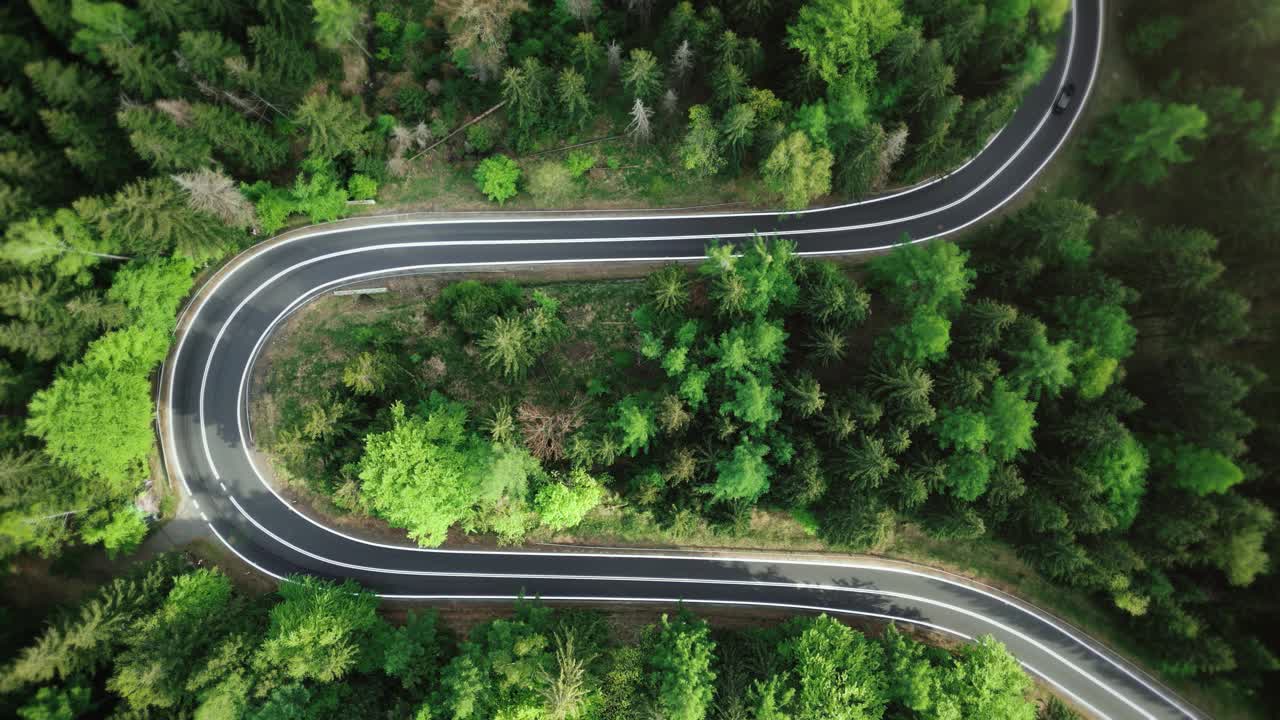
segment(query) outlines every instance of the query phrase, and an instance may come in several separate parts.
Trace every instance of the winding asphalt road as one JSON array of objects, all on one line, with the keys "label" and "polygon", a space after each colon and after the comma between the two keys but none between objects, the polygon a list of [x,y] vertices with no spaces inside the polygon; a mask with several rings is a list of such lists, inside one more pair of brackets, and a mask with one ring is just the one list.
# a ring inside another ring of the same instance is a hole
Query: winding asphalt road
[{"label": "winding asphalt road", "polygon": [[[1025,666],[1100,718],[1199,718],[1198,712],[1145,675],[1062,622],[998,592],[930,571],[881,563],[789,562],[762,559],[657,555],[430,550],[372,543],[341,534],[305,516],[276,494],[253,448],[246,417],[247,384],[254,360],[277,323],[301,305],[342,285],[391,275],[528,263],[603,263],[700,257],[708,240],[777,232],[797,241],[802,255],[852,253],[888,247],[906,235],[918,241],[953,233],[986,217],[1024,190],[1065,141],[1092,86],[1102,48],[1102,0],[1077,0],[1061,37],[1056,62],[1007,127],[967,166],[921,187],[869,201],[795,214],[761,213],[584,217],[571,215],[395,222],[314,228],[250,251],[212,279],[181,319],[178,342],[165,368],[161,404],[164,456],[212,532],[236,554],[265,573],[278,577],[298,572],[353,579],[383,595],[402,598],[507,600],[522,592],[552,600],[672,602],[774,607],[898,619],[964,638],[990,633],[1006,644]],[[1058,91],[1068,80],[1077,86],[1076,101],[1066,114],[1049,112]]]}]

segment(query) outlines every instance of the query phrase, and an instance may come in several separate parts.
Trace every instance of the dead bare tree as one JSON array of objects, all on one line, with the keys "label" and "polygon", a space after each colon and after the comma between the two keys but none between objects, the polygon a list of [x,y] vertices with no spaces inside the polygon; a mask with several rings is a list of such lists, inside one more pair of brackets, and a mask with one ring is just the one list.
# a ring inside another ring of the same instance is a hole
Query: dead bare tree
[{"label": "dead bare tree", "polygon": [[589,20],[597,14],[599,7],[595,0],[566,0],[565,4],[566,8],[570,15],[585,25]]},{"label": "dead bare tree", "polygon": [[424,122],[420,122],[413,128],[412,135],[413,139],[418,148],[426,148],[434,138],[434,133],[430,127]]},{"label": "dead bare tree", "polygon": [[678,111],[678,96],[674,89],[668,88],[662,99],[662,108],[665,115],[672,116]]},{"label": "dead bare tree", "polygon": [[889,134],[886,138],[878,159],[877,175],[871,187],[876,190],[882,189],[887,185],[892,169],[904,153],[908,136],[908,127],[904,124]]},{"label": "dead bare tree", "polygon": [[397,124],[392,129],[389,141],[389,149],[391,157],[397,157],[403,155],[413,143],[413,135],[410,129],[402,125]]},{"label": "dead bare tree", "polygon": [[496,76],[506,58],[506,48],[511,30],[511,17],[515,12],[528,9],[527,4],[522,0],[444,0],[437,5],[447,17],[450,48],[465,51],[469,72],[477,79],[484,81]]},{"label": "dead bare tree", "polygon": [[684,84],[687,80],[688,74],[692,70],[694,62],[692,49],[687,39],[681,42],[674,52],[671,64],[672,74]]},{"label": "dead bare tree", "polygon": [[189,125],[191,121],[191,105],[188,101],[181,99],[161,99],[155,101],[154,106],[159,110],[167,115],[180,127],[185,127]]},{"label": "dead bare tree", "polygon": [[613,40],[611,40],[606,47],[607,53],[607,60],[610,73],[616,74],[620,70],[622,62],[622,48],[620,44]]},{"label": "dead bare tree", "polygon": [[565,446],[569,435],[583,423],[580,403],[576,402],[566,408],[556,411],[549,410],[525,400],[517,409],[517,419],[526,448],[536,457],[544,461],[557,460],[565,457]]},{"label": "dead bare tree", "polygon": [[631,122],[627,128],[627,134],[634,142],[641,143],[648,142],[652,137],[651,119],[653,114],[652,110],[646,106],[640,98],[636,98],[631,111]]},{"label": "dead bare tree", "polygon": [[217,171],[208,169],[202,169],[197,171],[171,176],[173,180],[187,192],[189,206],[196,211],[207,213],[221,219],[227,226],[249,228],[255,224],[256,218],[253,206],[239,190],[233,180]]}]

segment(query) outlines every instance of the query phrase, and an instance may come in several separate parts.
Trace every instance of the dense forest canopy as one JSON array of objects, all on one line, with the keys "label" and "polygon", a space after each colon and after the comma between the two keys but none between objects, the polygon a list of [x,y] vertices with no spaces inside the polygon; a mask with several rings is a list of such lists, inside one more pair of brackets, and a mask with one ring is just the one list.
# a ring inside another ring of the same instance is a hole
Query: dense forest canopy
[{"label": "dense forest canopy", "polygon": [[[418,720],[483,720],[491,718],[546,718],[558,720],[640,720],[657,716],[683,720],[718,718],[868,720],[885,717],[1034,719],[1038,706],[1027,697],[1032,681],[1005,648],[988,636],[950,650],[925,645],[889,625],[879,637],[869,637],[824,615],[738,631],[716,630],[684,608],[647,626],[632,629],[595,610],[555,610],[530,601],[518,601],[513,615],[479,623],[460,636],[446,628],[434,609],[411,612],[394,626],[378,613],[378,599],[351,582],[339,585],[304,576],[281,584],[277,595],[254,597],[237,592],[225,575],[166,556],[111,583],[61,615],[0,669],[0,713],[25,720],[72,720],[77,717],[180,717],[263,720],[397,717]],[[1045,717],[1066,720],[1075,716],[1060,703],[1050,702]]]},{"label": "dense forest canopy", "polygon": [[617,6],[581,1],[534,5],[508,0],[321,2],[32,0],[0,9],[0,224],[5,225],[0,252],[0,449],[9,468],[0,498],[0,552],[55,551],[70,537],[127,549],[146,529],[133,497],[143,488],[151,446],[149,376],[165,354],[176,308],[196,271],[283,227],[293,214],[324,222],[349,213],[349,201],[374,198],[380,185],[416,171],[413,159],[431,149],[445,162],[472,166],[478,190],[501,204],[525,188],[546,202],[563,202],[596,161],[579,153],[523,171],[512,157],[559,147],[593,136],[620,134],[655,153],[673,183],[756,174],[775,200],[798,208],[827,193],[860,194],[942,170],[969,155],[1012,113],[1022,93],[1046,68],[1065,2],[924,3],[750,2],[726,12],[714,4],[635,2]]},{"label": "dense forest canopy", "polygon": [[[904,245],[868,264],[861,283],[831,262],[799,260],[786,240],[756,239],[739,247],[713,244],[695,273],[675,265],[655,272],[627,295],[586,300],[554,285],[528,291],[514,284],[463,281],[444,288],[431,309],[436,321],[382,322],[334,329],[348,360],[327,374],[286,365],[283,373],[324,391],[288,400],[268,442],[290,472],[343,509],[380,515],[425,545],[438,545],[452,525],[517,542],[538,525],[561,530],[577,524],[611,492],[668,528],[705,520],[728,534],[746,533],[755,508],[785,509],[816,520],[819,534],[837,548],[876,549],[906,520],[939,539],[1005,538],[1049,578],[1098,593],[1162,655],[1166,673],[1255,675],[1274,666],[1270,655],[1222,604],[1270,568],[1266,539],[1274,527],[1274,512],[1243,491],[1257,475],[1243,440],[1253,427],[1240,405],[1260,375],[1251,366],[1213,354],[1245,327],[1246,301],[1223,285],[1213,237],[1201,230],[1145,227],[1132,219],[1099,220],[1093,208],[1073,200],[1044,199],[983,231],[968,251],[946,241]],[[585,310],[622,329],[605,341],[578,320]],[[1198,287],[1203,303],[1170,302],[1165,295]],[[1162,332],[1196,323],[1194,333]]]},{"label": "dense forest canopy", "polygon": [[[713,246],[699,269],[661,269],[620,316],[616,348],[572,383],[549,382],[572,343],[564,331],[572,305],[552,289],[463,282],[444,291],[429,311],[444,332],[430,348],[385,325],[357,334],[341,376],[308,404],[287,408],[272,444],[290,472],[346,510],[374,513],[434,545],[455,525],[516,542],[534,527],[570,529],[610,495],[672,528],[693,520],[738,533],[755,508],[788,509],[837,547],[874,548],[906,521],[944,540],[994,535],[1011,543],[1047,577],[1094,592],[1159,654],[1161,672],[1252,693],[1277,671],[1276,554],[1277,351],[1274,326],[1280,109],[1268,72],[1280,39],[1280,13],[1272,0],[1179,1],[1125,11],[1119,53],[1138,77],[1076,147],[1088,170],[1060,193],[977,231],[967,243],[900,248],[855,275],[831,264],[799,262],[782,239]],[[948,170],[982,146],[1048,66],[1068,0],[728,0],[724,3],[471,0],[28,1],[0,8],[0,555],[56,554],[77,541],[128,551],[147,531],[138,503],[153,450],[151,383],[195,274],[291,222],[336,220],[386,187],[445,168],[461,169],[477,197],[558,207],[625,161],[566,147],[619,135],[651,184],[754,183],[772,206],[802,207],[829,195],[860,196]],[[331,702],[335,692],[306,685],[312,666],[283,640],[272,647],[292,676],[277,691]],[[445,346],[474,349],[473,381],[510,389],[482,394],[446,384]],[[98,648],[61,677],[99,682],[109,653]],[[251,646],[265,622],[262,608],[229,633]],[[209,689],[195,681],[165,697],[193,708]],[[88,691],[66,684],[45,699],[79,707]],[[232,602],[208,577],[190,587]],[[380,627],[362,609],[360,634]]]}]

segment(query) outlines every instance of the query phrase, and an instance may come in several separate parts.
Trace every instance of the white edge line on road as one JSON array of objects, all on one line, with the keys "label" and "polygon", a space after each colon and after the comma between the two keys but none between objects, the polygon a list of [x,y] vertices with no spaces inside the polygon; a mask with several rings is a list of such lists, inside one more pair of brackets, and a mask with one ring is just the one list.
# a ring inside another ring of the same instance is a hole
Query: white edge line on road
[{"label": "white edge line on road", "polygon": [[[581,602],[621,604],[632,603],[686,605],[765,607],[828,613],[839,615],[865,616],[929,628],[955,636],[969,643],[974,638],[965,633],[931,622],[879,613],[814,605],[725,600],[721,601],[694,599],[643,597],[622,598],[598,596],[566,596],[538,596],[538,600],[549,602]],[[508,602],[524,598],[520,595],[419,595],[374,593],[377,597],[394,600],[449,601],[493,601]],[[1020,664],[1030,672],[1052,685],[1100,720],[1110,720],[1109,717],[1043,672],[1020,660]],[[207,523],[212,532],[224,546],[241,560],[259,572],[280,582],[289,582],[289,578],[265,569],[241,553],[221,535],[212,523]]]},{"label": "white edge line on road", "polygon": [[[878,227],[906,222],[942,212],[966,201],[991,183],[1013,163],[1038,135],[1045,124],[1053,115],[1052,103],[1036,126],[1015,152],[1002,163],[999,168],[976,187],[960,198],[939,208],[909,216],[867,224],[842,227],[791,231],[789,235],[800,235],[837,232]],[[474,223],[478,220],[438,220],[364,225],[358,228],[326,229],[287,239],[268,248],[237,265],[216,281],[213,287],[199,303],[190,323],[195,321],[210,296],[233,274],[257,258],[267,255],[272,250],[303,239],[338,233],[368,230],[383,227],[417,225]],[[744,237],[748,234],[728,234],[723,236],[711,235],[593,239],[589,242],[627,242],[702,239],[714,239],[718,237]],[[1072,12],[1072,28],[1066,56],[1058,86],[1062,85],[1068,76],[1075,48],[1078,26],[1078,13]],[[549,244],[584,241],[549,240],[527,241],[468,241],[468,244],[501,244],[505,245],[526,244]],[[515,222],[599,221],[599,218],[582,217],[578,218],[548,218],[520,219]],[[667,219],[683,219],[691,216],[641,216],[637,218],[619,217],[606,219],[611,222],[638,219],[658,220]],[[202,377],[200,393],[198,400],[201,418],[203,418],[204,401],[210,358],[206,365],[205,373]],[[1005,204],[1020,192],[1025,183],[1018,190],[1008,196],[989,211],[973,221],[947,231],[954,232],[976,221]],[[1064,142],[1084,106],[1084,98],[1081,103],[1058,147]],[[220,479],[205,438],[205,453],[216,479]],[[698,217],[752,217],[758,214],[699,215]],[[1027,181],[1033,179],[1057,151],[1057,146]],[[211,351],[217,347],[226,328],[225,323],[215,338],[211,347]],[[179,357],[186,337],[185,331],[174,354],[175,359]],[[233,312],[227,321],[234,317],[253,294],[251,294]],[[353,251],[366,251],[383,248],[385,246],[376,246]],[[861,249],[861,253],[893,246]],[[936,235],[912,241],[917,242],[932,239]],[[328,259],[333,254],[312,260]],[[437,245],[460,244],[442,242]],[[495,221],[485,220],[485,222],[511,222],[507,221]],[[1095,57],[1094,70],[1095,75],[1097,58]],[[278,273],[268,283],[278,278]],[[777,214],[765,212],[765,216]],[[1090,88],[1086,88],[1086,99]]]},{"label": "white edge line on road", "polygon": [[670,578],[630,576],[544,574],[528,573],[486,573],[408,570],[379,568],[333,560],[299,547],[281,538],[246,512],[232,495],[231,502],[259,531],[298,554],[335,567],[392,575],[419,577],[459,577],[510,580],[565,580],[607,582],[648,582],[659,584],[765,587],[802,590],[815,590],[889,597],[945,609],[988,624],[1035,647],[1105,691],[1149,720],[1157,719],[1125,695],[1039,641],[1022,632],[999,621],[959,606],[937,600],[901,592],[815,583],[796,583],[755,580],[721,580],[702,578]]},{"label": "white edge line on road", "polygon": [[[1169,698],[1157,688],[1139,678],[1122,665],[1088,644],[1081,641],[1056,623],[1038,615],[1008,600],[973,587],[935,576],[902,569],[877,567],[876,569],[907,573],[950,584],[960,585],[965,588],[991,597],[1029,614],[1063,633],[1116,667],[1189,716],[1195,716],[1182,708],[1180,703]],[[1018,189],[995,206],[976,218],[956,227],[937,234],[912,240],[911,242],[921,242],[955,232],[979,221],[997,210],[1021,192],[1043,169],[1053,158],[1065,143],[1083,111],[1084,105],[1092,91],[1093,83],[1098,71],[1098,61],[1103,43],[1099,42],[1086,91],[1077,111],[1072,117],[1067,130],[1054,148],[1037,169]],[[941,208],[928,212],[893,221],[841,228],[829,228],[803,231],[799,230],[784,234],[809,234],[821,232],[834,232],[873,227],[916,219],[941,212],[967,199],[991,182],[1014,160],[1038,133],[1048,118],[1046,114],[1023,146],[978,188],[959,200]],[[684,215],[672,216],[643,215],[634,217],[578,218],[514,218],[507,220],[485,218],[483,222],[527,222],[656,220],[669,219],[721,217],[765,216],[790,213],[760,212],[756,213]],[[355,232],[383,227],[440,224],[454,224],[480,222],[480,220],[435,220],[398,223],[372,224],[359,227],[316,231],[297,238],[291,238],[274,247],[307,238],[344,232]],[[675,236],[671,237],[626,238],[569,241],[561,240],[519,241],[471,241],[467,244],[510,244],[619,241],[653,241],[683,239],[711,239],[720,236]],[[896,194],[850,204],[816,209],[803,212],[817,212],[840,209],[885,200],[923,188],[941,180],[939,179]],[[683,559],[717,560],[735,562],[751,562],[760,563],[759,559],[741,558],[715,558],[685,557],[673,555],[624,555],[606,554],[610,557],[649,557]],[[890,248],[890,246],[849,250],[810,252],[798,253],[802,255],[819,255],[850,254]],[[777,561],[781,564],[800,564],[829,566],[866,567],[851,563],[830,563],[795,561]],[[1064,79],[1070,67],[1070,54],[1074,49],[1076,13],[1073,13],[1073,28],[1068,54],[1068,60],[1064,65]],[[234,268],[216,282],[211,292],[215,292],[228,277],[241,267],[258,256],[247,259],[244,263]],[[468,551],[444,551],[386,545],[380,546],[398,550],[415,550],[437,552],[470,552]],[[354,541],[375,545],[380,545],[344,535],[324,526],[320,525],[324,529]],[[472,265],[534,264],[526,261],[502,263],[498,262],[467,264]],[[208,450],[207,439],[205,437],[205,452],[216,478],[219,477]],[[628,259],[632,261],[667,261],[699,258]],[[175,359],[179,355],[186,338],[185,331],[174,354]],[[185,477],[178,462],[178,475],[190,494]],[[208,298],[208,294],[196,307],[195,315],[197,316]],[[200,405],[203,411],[204,378],[202,378]],[[1099,36],[1101,36],[1104,17],[1100,12],[1099,23]],[[315,521],[285,503],[289,507],[306,519],[318,525]],[[229,543],[210,525],[221,541],[230,548]],[[462,243],[423,243],[423,245],[450,245]],[[170,398],[176,373],[170,376]],[[280,577],[273,574],[250,562],[256,568],[274,577]],[[172,413],[170,412],[168,424],[172,435]],[[723,237],[744,237],[748,234],[734,234]],[[975,160],[976,156],[959,169],[966,167]],[[990,146],[997,137],[993,136],[986,147]],[[567,263],[572,261],[553,261],[557,263]],[[609,259],[610,262],[617,262],[621,259]],[[377,248],[370,247],[363,250],[372,250]],[[462,597],[460,596],[437,596],[441,597]],[[215,339],[214,348],[218,344]]]},{"label": "white edge line on road", "polygon": [[[428,247],[462,245],[510,245],[623,242],[649,242],[746,237],[755,233],[737,234],[603,238],[570,240],[562,239],[530,240],[450,241],[434,241],[378,245],[332,253],[305,261],[275,275],[244,298],[224,323],[213,341],[202,378],[198,401],[200,418],[203,422],[208,373],[213,354],[232,319],[264,287],[291,271],[303,266],[349,254],[402,247]],[[918,219],[942,212],[968,200],[992,182],[1034,141],[1045,124],[1053,115],[1052,103],[1034,129],[1017,149],[997,170],[964,196],[939,208],[909,216],[859,225],[841,227],[790,231],[786,235],[801,235],[838,232],[886,226]],[[1071,119],[1067,130],[1053,150],[1019,188],[981,215],[963,224],[936,234],[909,241],[921,242],[960,230],[979,221],[1017,196],[1043,169],[1065,142],[1080,115],[1091,91],[1101,51],[1101,41],[1099,41],[1085,95]],[[192,325],[210,296],[237,271],[259,257],[267,255],[271,250],[302,239],[337,233],[367,230],[383,227],[437,224],[476,223],[476,219],[459,221],[425,221],[406,223],[373,224],[354,228],[323,230],[288,239],[247,259],[219,278],[198,305],[191,320]],[[1063,84],[1068,76],[1074,54],[1078,27],[1078,13],[1072,11],[1072,28],[1059,85]],[[800,253],[804,255],[847,254],[887,249],[895,245],[853,250]],[[216,479],[220,477],[208,446],[207,434],[202,432],[204,452]],[[174,354],[175,365],[186,339],[185,331]],[[1104,17],[1100,6],[1098,38],[1102,38]],[[576,221],[598,221],[592,218],[572,218]],[[608,218],[610,222],[632,218]],[[639,219],[664,219],[659,216]],[[553,221],[553,219],[536,219],[535,221]]]},{"label": "white edge line on road", "polygon": [[[241,513],[261,531],[299,554],[337,566],[391,574],[436,577],[481,577],[491,579],[533,580],[540,579],[566,579],[607,582],[641,582],[721,585],[760,586],[817,590],[889,597],[941,607],[987,623],[1032,645],[1112,695],[1150,720],[1156,720],[1150,714],[1101,681],[1033,638],[979,614],[954,605],[909,594],[872,589],[816,584],[798,584],[764,581],[722,581],[702,579],[676,579],[623,576],[574,576],[500,573],[472,573],[384,570],[331,561],[288,543],[261,525],[241,509]],[[796,609],[872,617],[932,628],[972,642],[972,636],[936,623],[904,616],[815,605],[751,601],[685,599],[585,596],[538,596],[545,601],[607,601],[616,603],[639,602],[660,602],[713,605],[751,606]],[[390,599],[442,599],[463,600],[494,599],[511,600],[518,596],[378,594],[379,597]],[[1020,660],[1020,664],[1069,696],[1101,719],[1107,716],[1048,675]],[[266,570],[240,553],[208,522],[215,534],[233,553],[260,571],[286,583],[288,578]]]}]

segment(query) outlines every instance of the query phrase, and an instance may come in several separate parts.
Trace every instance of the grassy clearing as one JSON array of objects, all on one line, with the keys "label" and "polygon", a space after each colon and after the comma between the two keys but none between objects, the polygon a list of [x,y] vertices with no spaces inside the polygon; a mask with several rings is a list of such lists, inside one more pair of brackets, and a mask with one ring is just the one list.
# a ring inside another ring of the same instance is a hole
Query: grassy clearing
[{"label": "grassy clearing", "polygon": [[273,426],[304,411],[316,394],[340,385],[343,365],[369,343],[398,343],[404,352],[397,372],[413,374],[428,386],[468,405],[479,418],[510,397],[519,396],[536,403],[558,404],[587,393],[591,378],[615,379],[624,370],[621,356],[633,347],[630,317],[644,289],[639,281],[528,283],[526,288],[543,291],[562,303],[567,338],[548,351],[525,380],[514,385],[486,367],[475,346],[450,332],[431,315],[430,300],[439,288],[458,278],[439,276],[394,283],[394,291],[380,296],[329,298],[313,304],[295,318],[270,345],[255,402],[261,420],[254,425],[259,445],[270,446]]},{"label": "grassy clearing", "polygon": [[[768,204],[773,199],[756,175],[694,183],[673,166],[664,148],[654,145],[634,145],[623,138],[573,149],[593,157],[595,166],[575,182],[573,191],[565,201],[552,205],[542,204],[526,191],[529,172],[541,162],[563,163],[569,150],[555,150],[531,156],[514,158],[522,169],[520,193],[500,208],[509,211],[556,209],[569,210],[683,207],[725,204],[758,206]],[[433,155],[416,160],[406,178],[386,182],[379,191],[379,205],[369,209],[370,213],[382,212],[389,205],[400,211],[419,210],[449,210],[478,211],[499,209],[484,197],[476,187],[472,175],[478,160],[447,159]]]}]

